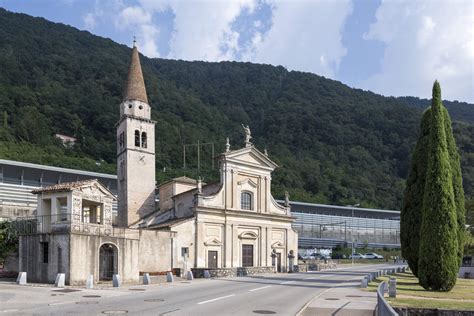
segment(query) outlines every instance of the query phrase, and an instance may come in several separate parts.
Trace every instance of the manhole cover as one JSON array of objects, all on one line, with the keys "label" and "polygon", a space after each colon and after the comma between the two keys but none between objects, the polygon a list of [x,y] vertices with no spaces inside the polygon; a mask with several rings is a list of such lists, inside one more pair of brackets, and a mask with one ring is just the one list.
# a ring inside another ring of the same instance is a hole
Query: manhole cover
[{"label": "manhole cover", "polygon": [[338,298],[325,298],[325,300],[335,300],[333,301],[337,300],[341,300]]},{"label": "manhole cover", "polygon": [[129,312],[126,310],[106,310],[101,312],[104,314],[125,314]]},{"label": "manhole cover", "polygon": [[163,299],[146,299],[143,301],[148,302],[162,302],[165,300]]},{"label": "manhole cover", "polygon": [[346,295],[346,297],[359,298],[364,296],[356,295]]},{"label": "manhole cover", "polygon": [[79,301],[75,303],[81,305],[97,304],[100,302],[96,301]]},{"label": "manhole cover", "polygon": [[84,295],[81,297],[88,298],[99,298],[102,296],[98,295]]},{"label": "manhole cover", "polygon": [[265,310],[254,310],[253,313],[260,314],[276,314],[276,312],[275,311]]},{"label": "manhole cover", "polygon": [[82,290],[72,289],[63,289],[59,290],[51,290],[54,292],[68,293],[80,291]]},{"label": "manhole cover", "polygon": [[128,290],[133,291],[145,291],[145,289],[139,288],[131,288]]}]

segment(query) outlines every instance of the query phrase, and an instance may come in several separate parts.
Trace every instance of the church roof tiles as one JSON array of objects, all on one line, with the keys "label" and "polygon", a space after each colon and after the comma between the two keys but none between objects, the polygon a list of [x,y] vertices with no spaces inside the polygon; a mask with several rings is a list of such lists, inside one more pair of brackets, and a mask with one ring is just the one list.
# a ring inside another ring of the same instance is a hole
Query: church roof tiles
[{"label": "church roof tiles", "polygon": [[130,65],[126,87],[124,95],[124,101],[129,100],[136,100],[148,103],[147,95],[144,82],[142,71],[140,63],[139,55],[137,47],[134,45],[132,52],[132,56]]}]

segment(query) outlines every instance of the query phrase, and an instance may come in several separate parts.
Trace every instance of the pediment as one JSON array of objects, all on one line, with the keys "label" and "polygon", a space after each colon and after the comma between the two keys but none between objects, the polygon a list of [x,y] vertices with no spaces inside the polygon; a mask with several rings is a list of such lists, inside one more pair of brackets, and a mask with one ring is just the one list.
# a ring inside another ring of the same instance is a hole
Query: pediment
[{"label": "pediment", "polygon": [[272,249],[277,248],[284,248],[284,244],[282,242],[278,241],[274,243],[271,245],[271,247]]},{"label": "pediment", "polygon": [[222,242],[217,238],[211,238],[207,240],[204,243],[205,246],[221,246],[222,244]]},{"label": "pediment", "polygon": [[98,181],[94,181],[89,184],[81,186],[79,189],[82,195],[87,196],[95,196],[99,195],[108,197],[115,200],[115,196],[105,187]]},{"label": "pediment", "polygon": [[245,148],[238,150],[236,150],[226,154],[226,157],[244,164],[255,165],[267,168],[275,169],[278,165],[275,163],[253,146],[251,147]]},{"label": "pediment", "polygon": [[239,235],[239,238],[242,239],[257,239],[258,237],[259,236],[255,233],[250,231],[246,231],[248,232],[244,232]]},{"label": "pediment", "polygon": [[241,185],[249,184],[251,187],[256,188],[257,188],[257,183],[251,179],[249,178],[246,179],[242,181],[239,181],[238,184]]}]

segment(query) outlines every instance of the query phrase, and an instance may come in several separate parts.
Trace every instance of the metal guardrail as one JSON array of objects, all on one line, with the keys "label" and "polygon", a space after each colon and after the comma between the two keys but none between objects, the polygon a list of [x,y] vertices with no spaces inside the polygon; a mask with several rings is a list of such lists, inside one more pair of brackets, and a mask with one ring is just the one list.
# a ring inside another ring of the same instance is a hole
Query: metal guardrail
[{"label": "metal guardrail", "polygon": [[385,299],[384,296],[385,289],[388,288],[388,284],[384,281],[379,284],[379,285],[377,289],[377,298],[376,315],[379,316],[397,316],[399,315],[390,305]]}]

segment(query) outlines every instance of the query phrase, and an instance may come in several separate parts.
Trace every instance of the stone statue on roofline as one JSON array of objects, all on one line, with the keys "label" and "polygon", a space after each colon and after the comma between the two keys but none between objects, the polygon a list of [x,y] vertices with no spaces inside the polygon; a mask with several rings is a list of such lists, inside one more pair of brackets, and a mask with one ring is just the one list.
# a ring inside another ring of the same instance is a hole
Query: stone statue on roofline
[{"label": "stone statue on roofline", "polygon": [[288,191],[285,191],[285,200],[284,205],[287,207],[289,207],[290,203],[289,198],[290,196]]},{"label": "stone statue on roofline", "polygon": [[245,147],[249,147],[253,144],[250,141],[251,137],[252,138],[250,129],[248,125],[246,126],[245,127],[242,123],[243,130],[244,128],[245,138]]}]

